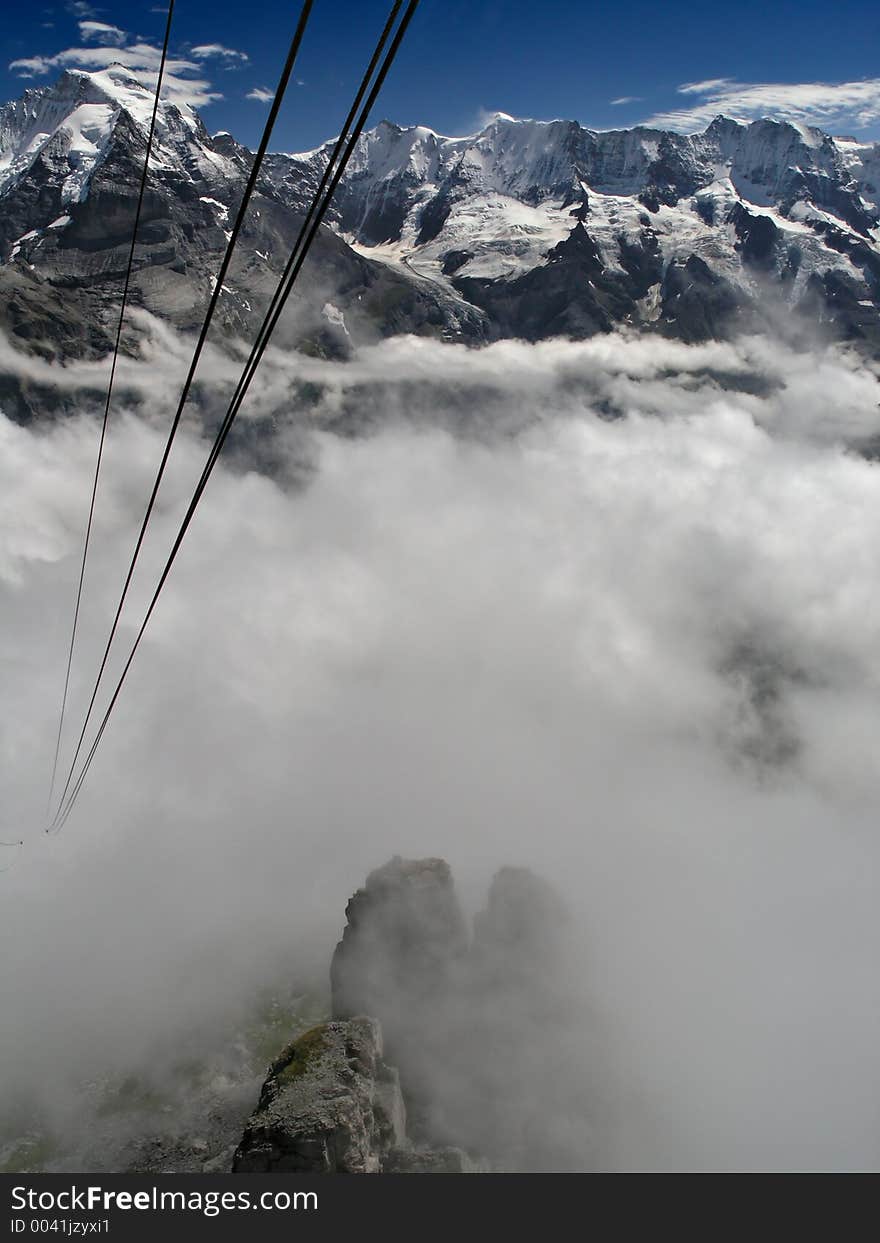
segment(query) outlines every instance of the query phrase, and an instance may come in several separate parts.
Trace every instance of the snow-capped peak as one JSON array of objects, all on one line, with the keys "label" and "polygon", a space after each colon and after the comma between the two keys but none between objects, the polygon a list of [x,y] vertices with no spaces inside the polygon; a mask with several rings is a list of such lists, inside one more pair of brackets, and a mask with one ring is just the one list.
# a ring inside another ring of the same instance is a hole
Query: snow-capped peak
[{"label": "snow-capped peak", "polygon": [[[28,90],[18,99],[0,108],[0,195],[10,188],[42,157],[56,167],[67,165],[62,192],[62,203],[78,202],[87,191],[89,180],[96,167],[105,159],[122,117],[145,139],[154,108],[154,92],[122,65],[113,64],[99,71],[67,70],[49,87]],[[198,114],[187,105],[162,100],[157,111],[153,158],[154,166],[167,168],[180,162],[183,152],[194,146],[201,161],[216,164],[223,159],[204,145],[210,143]]]}]

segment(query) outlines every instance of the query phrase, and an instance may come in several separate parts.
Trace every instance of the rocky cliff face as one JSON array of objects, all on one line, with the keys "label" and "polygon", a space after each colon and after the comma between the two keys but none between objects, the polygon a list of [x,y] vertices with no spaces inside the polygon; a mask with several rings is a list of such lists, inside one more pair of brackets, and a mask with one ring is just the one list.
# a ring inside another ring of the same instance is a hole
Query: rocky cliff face
[{"label": "rocky cliff face", "polygon": [[384,1062],[381,1028],[375,1019],[364,1017],[325,1023],[306,1033],[286,1049],[269,1071],[259,1102],[233,1158],[233,1173],[294,1173],[475,1172],[479,1167],[461,1149],[417,1146],[407,1136],[405,1103],[396,1069]]},{"label": "rocky cliff face", "polygon": [[378,1173],[389,1153],[406,1142],[405,1108],[396,1071],[384,1063],[381,1032],[378,1021],[364,1017],[345,1022],[332,1022],[316,1027],[293,1043],[271,1067],[257,1107],[234,1158],[234,1172]]},{"label": "rocky cliff face", "polygon": [[348,904],[346,929],[333,957],[331,973],[333,1020],[297,1040],[274,1064],[235,1158],[235,1170],[338,1172],[464,1171],[479,1169],[584,1169],[591,1158],[583,1127],[593,1105],[583,1095],[582,1051],[570,1043],[575,1029],[565,967],[570,928],[552,888],[524,869],[504,868],[493,879],[486,908],[476,918],[472,937],[460,912],[449,867],[440,859],[410,860],[396,858],[370,875]]}]

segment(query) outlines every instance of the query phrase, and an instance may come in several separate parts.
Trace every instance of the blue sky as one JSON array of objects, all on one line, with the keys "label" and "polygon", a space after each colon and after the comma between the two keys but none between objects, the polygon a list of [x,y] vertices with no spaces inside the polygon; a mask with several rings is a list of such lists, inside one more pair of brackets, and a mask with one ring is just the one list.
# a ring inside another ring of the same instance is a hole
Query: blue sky
[{"label": "blue sky", "polygon": [[[426,124],[447,135],[472,132],[492,110],[536,118],[568,117],[601,129],[651,122],[686,130],[701,128],[719,111],[744,118],[772,114],[816,124],[835,132],[880,139],[880,5],[859,0],[829,3],[740,0],[735,5],[629,2],[618,7],[568,0],[423,0],[373,119]],[[250,145],[257,141],[268,105],[259,96],[276,81],[299,7],[297,0],[232,5],[222,0],[177,0],[172,47],[175,58],[174,90],[201,106],[208,130],[226,129]],[[5,99],[52,80],[64,66],[96,67],[117,58],[148,78],[165,22],[160,0],[138,3],[67,0],[61,4],[20,6],[7,22],[0,95]],[[391,0],[316,0],[296,79],[276,131],[275,149],[304,150],[335,134]]]}]

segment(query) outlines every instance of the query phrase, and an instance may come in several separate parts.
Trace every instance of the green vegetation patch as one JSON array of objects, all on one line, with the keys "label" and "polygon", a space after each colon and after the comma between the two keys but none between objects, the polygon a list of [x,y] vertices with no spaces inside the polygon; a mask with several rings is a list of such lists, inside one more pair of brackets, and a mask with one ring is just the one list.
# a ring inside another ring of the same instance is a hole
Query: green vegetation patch
[{"label": "green vegetation patch", "polygon": [[326,1047],[326,1025],[322,1024],[311,1029],[298,1038],[284,1050],[271,1072],[280,1086],[287,1086],[306,1072],[310,1065],[319,1057]]}]

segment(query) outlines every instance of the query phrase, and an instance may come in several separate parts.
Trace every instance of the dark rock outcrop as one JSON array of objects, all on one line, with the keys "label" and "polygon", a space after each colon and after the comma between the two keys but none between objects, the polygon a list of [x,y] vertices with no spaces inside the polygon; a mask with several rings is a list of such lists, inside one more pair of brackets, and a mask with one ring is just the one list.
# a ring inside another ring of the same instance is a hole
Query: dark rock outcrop
[{"label": "dark rock outcrop", "polygon": [[331,962],[332,1011],[335,1019],[365,1013],[376,1014],[384,1024],[398,1021],[400,1011],[415,1008],[448,992],[456,966],[467,948],[467,932],[456,895],[449,866],[443,859],[405,860],[398,856],[368,876],[365,886],[354,894],[346,908],[347,925]]},{"label": "dark rock outcrop", "polygon": [[376,1020],[365,1017],[320,1025],[295,1040],[271,1067],[258,1104],[233,1159],[233,1172],[378,1173],[390,1152],[406,1144],[405,1108],[396,1071],[383,1062],[381,1028]]},{"label": "dark rock outcrop", "polygon": [[347,924],[331,964],[332,1013],[335,1019],[360,1014],[375,1015],[381,1022],[391,1060],[398,1066],[416,1134],[426,1131],[423,1121],[431,1106],[431,1082],[436,1067],[443,1065],[448,1012],[455,1005],[468,946],[468,934],[456,895],[449,865],[442,859],[407,860],[397,857],[368,876],[365,886],[356,892],[346,907]]},{"label": "dark rock outcrop", "polygon": [[729,280],[716,272],[701,258],[692,254],[684,264],[672,264],[667,269],[660,289],[661,315],[660,328],[668,335],[692,342],[723,338],[741,331],[754,330],[757,326],[753,305],[743,292]]},{"label": "dark rock outcrop", "polygon": [[452,282],[463,296],[484,310],[500,336],[519,336],[535,341],[551,336],[564,335],[579,339],[610,331],[617,324],[634,315],[637,309],[626,282],[608,271],[596,242],[579,221],[567,237],[548,252],[545,263],[514,279],[503,280],[457,276]]}]

